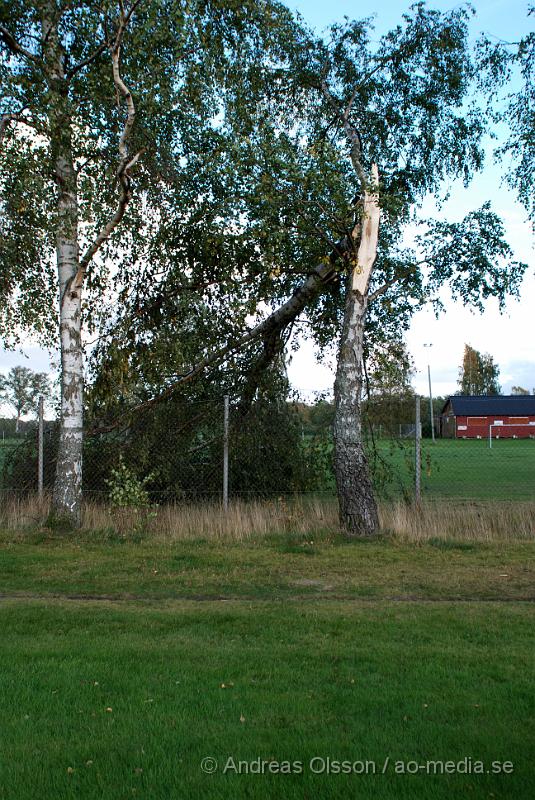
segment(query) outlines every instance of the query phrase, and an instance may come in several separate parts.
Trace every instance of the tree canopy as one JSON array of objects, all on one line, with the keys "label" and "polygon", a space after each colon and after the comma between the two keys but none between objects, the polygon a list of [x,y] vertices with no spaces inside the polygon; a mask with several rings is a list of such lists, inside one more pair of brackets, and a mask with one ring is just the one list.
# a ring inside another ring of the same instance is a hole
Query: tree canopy
[{"label": "tree canopy", "polygon": [[30,412],[36,413],[39,396],[47,397],[50,391],[50,386],[48,374],[36,372],[26,367],[16,366],[9,370],[7,376],[0,376],[0,401],[13,406],[16,412],[16,431],[18,429],[21,416]]},{"label": "tree canopy", "polygon": [[[517,194],[519,200],[527,210],[529,218],[535,226],[535,195],[533,188],[535,177],[535,31],[531,31],[517,41],[511,42],[486,36],[481,37],[478,44],[478,56],[480,67],[480,85],[488,100],[487,114],[490,120],[497,124],[503,133],[502,142],[495,148],[495,156],[502,165],[505,181]],[[532,21],[535,16],[535,6],[529,5],[528,16]]]},{"label": "tree canopy", "polygon": [[[156,237],[147,239],[145,258],[140,260],[138,278],[121,293],[122,324],[112,313],[100,353],[110,375],[114,359],[121,382],[126,371],[138,377],[147,373],[147,393],[156,391],[153,376],[165,387],[210,347],[241,339],[251,315],[268,312],[294,293],[322,260],[339,261],[292,322],[294,330],[313,336],[319,347],[330,347],[339,335],[345,292],[343,278],[349,259],[335,249],[355,222],[354,200],[361,190],[349,156],[346,135],[340,116],[346,102],[352,100],[348,121],[362,138],[362,163],[367,170],[373,160],[379,166],[382,216],[378,257],[370,289],[373,300],[368,311],[366,349],[400,337],[416,308],[429,301],[440,307],[439,292],[446,283],[456,298],[481,308],[485,298],[517,292],[525,266],[515,262],[501,223],[488,203],[459,221],[423,220],[418,205],[430,191],[438,197],[445,193],[444,178],[460,177],[466,183],[483,162],[484,113],[469,93],[477,70],[469,52],[467,26],[469,11],[462,9],[443,15],[419,4],[401,26],[373,43],[371,20],[336,25],[327,39],[316,39],[309,32],[294,46],[292,69],[252,105],[242,93],[239,103],[232,104],[217,131],[222,146],[206,173],[200,207],[192,219],[184,219],[188,198],[179,199],[180,186],[175,184],[174,205],[169,205]],[[159,352],[165,339],[172,344],[155,371],[145,354]],[[407,233],[419,225],[413,247],[406,247]],[[290,108],[288,97],[301,99]],[[180,342],[172,333],[181,329]]]},{"label": "tree canopy", "polygon": [[466,343],[464,351],[463,362],[459,371],[459,393],[465,395],[495,395],[500,394],[501,388],[498,381],[500,371],[492,356],[488,353],[481,353]]}]

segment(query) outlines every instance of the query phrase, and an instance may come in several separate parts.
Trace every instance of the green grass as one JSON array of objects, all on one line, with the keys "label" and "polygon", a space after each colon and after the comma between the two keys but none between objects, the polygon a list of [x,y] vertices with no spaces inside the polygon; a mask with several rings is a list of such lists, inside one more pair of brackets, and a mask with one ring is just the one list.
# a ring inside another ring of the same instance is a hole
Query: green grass
[{"label": "green grass", "polygon": [[439,539],[417,546],[392,542],[387,539],[368,542],[349,542],[338,536],[326,536],[312,540],[303,536],[280,535],[241,543],[222,541],[172,541],[168,543],[149,539],[137,543],[107,540],[88,533],[73,540],[39,534],[33,540],[13,541],[7,535],[0,550],[0,595],[36,594],[45,597],[57,594],[74,596],[161,599],[260,598],[264,600],[329,598],[504,599],[535,599],[535,542],[507,542],[471,543]]},{"label": "green grass", "polygon": [[[492,449],[485,440],[443,440],[436,440],[434,446],[429,439],[422,442],[422,495],[428,498],[451,498],[472,500],[505,499],[534,500],[535,495],[535,440],[505,440],[493,441]],[[393,468],[394,476],[387,482],[386,489],[391,493],[397,494],[403,486],[413,491],[414,442],[389,443],[382,439],[378,444],[378,453]]]},{"label": "green grass", "polygon": [[[377,798],[382,800],[468,798],[531,798],[535,791],[534,604],[520,600],[534,593],[535,543],[469,543],[438,539],[417,548],[384,540],[351,543],[326,536],[316,542],[286,535],[242,544],[198,542],[112,542],[94,534],[65,539],[39,534],[18,537],[5,533],[0,540],[0,721],[0,800],[120,800],[134,797],[149,800],[262,800],[266,798]],[[512,761],[513,774],[402,775],[395,772],[395,761],[462,760],[482,760],[487,770],[493,761]],[[223,774],[222,769],[230,755],[237,761],[269,760],[301,762],[302,774]],[[308,764],[313,757],[377,763],[377,774],[312,774]],[[220,763],[214,775],[203,774],[199,764],[208,755]],[[102,594],[116,600],[89,599]],[[386,757],[392,759],[382,775]]]},{"label": "green grass", "polygon": [[[494,440],[490,449],[487,440],[461,440],[439,439],[433,444],[430,439],[422,439],[421,494],[428,499],[451,498],[465,500],[533,500],[535,496],[535,440]],[[407,493],[412,498],[414,491],[414,466],[415,456],[413,439],[388,439],[382,438],[375,441],[377,459],[374,455],[371,443],[368,449],[370,463],[375,465],[375,478],[376,490],[379,496],[394,497]],[[334,476],[327,465],[323,481],[323,490],[335,492]],[[332,455],[332,443],[324,443],[325,450]]]}]

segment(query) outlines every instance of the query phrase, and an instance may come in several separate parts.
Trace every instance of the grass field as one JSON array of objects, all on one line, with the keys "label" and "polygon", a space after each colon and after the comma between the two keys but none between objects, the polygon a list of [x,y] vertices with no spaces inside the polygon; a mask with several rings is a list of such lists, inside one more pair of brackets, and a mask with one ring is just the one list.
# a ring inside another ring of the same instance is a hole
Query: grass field
[{"label": "grass field", "polygon": [[[535,634],[535,541],[477,543],[439,538],[418,546],[385,538],[370,542],[349,542],[328,533],[313,540],[288,533],[249,541],[119,541],[88,533],[66,539],[43,532],[0,535],[0,721],[0,799],[33,800],[145,798],[149,800],[199,799],[328,798],[531,798],[535,791],[535,699],[533,694]],[[426,774],[441,769],[438,761],[460,762],[467,773],[468,759],[482,764],[483,774]],[[327,772],[327,758],[356,764],[348,775]],[[232,764],[248,762],[253,773],[264,760],[264,774],[237,774]],[[292,774],[270,774],[276,763],[292,762]],[[203,772],[201,763],[207,757],[219,762],[215,774]]]},{"label": "grass field", "polygon": [[[437,439],[434,444],[428,439],[422,439],[421,495],[430,499],[453,498],[464,500],[535,500],[535,440],[493,440],[491,449],[487,440],[461,440]],[[414,496],[414,484],[415,447],[413,439],[382,439],[375,440],[375,454],[371,442],[368,449],[370,463],[375,465],[375,483],[378,494],[384,497]],[[329,470],[324,477],[324,485],[334,493],[335,485],[333,473]],[[332,454],[332,442],[326,446]]]},{"label": "grass field", "polygon": [[[490,449],[488,442],[483,440],[454,440],[440,439],[433,444],[430,440],[422,440],[422,494],[430,498],[453,498],[473,500],[504,499],[535,500],[535,440],[494,440]],[[391,443],[381,439],[378,443],[378,453],[392,468],[392,475],[386,484],[386,491],[397,495],[404,487],[411,491],[414,483],[414,442],[405,440]]]}]

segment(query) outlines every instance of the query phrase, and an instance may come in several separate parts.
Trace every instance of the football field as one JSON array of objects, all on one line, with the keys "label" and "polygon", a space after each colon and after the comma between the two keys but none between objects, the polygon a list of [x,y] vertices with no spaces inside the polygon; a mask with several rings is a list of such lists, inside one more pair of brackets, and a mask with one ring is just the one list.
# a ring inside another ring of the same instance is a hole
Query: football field
[{"label": "football field", "polygon": [[[422,443],[422,463],[421,478],[422,496],[430,498],[456,498],[464,500],[535,500],[535,440],[493,440],[491,449],[487,440],[437,440],[434,444],[426,438]],[[386,481],[382,493],[401,494],[404,490],[411,494],[414,486],[414,441],[388,442],[381,440],[377,445],[379,468],[382,460],[387,469]]]}]

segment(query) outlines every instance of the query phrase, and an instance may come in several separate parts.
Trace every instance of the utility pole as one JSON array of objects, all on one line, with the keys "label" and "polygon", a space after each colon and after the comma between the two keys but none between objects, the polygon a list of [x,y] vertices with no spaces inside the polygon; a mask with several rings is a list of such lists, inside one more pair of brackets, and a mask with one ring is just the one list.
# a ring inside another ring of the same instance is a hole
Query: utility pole
[{"label": "utility pole", "polygon": [[429,397],[430,417],[432,437],[432,442],[435,443],[434,415],[433,408],[433,402],[431,380],[430,366],[428,363],[428,373],[429,393]]},{"label": "utility pole", "polygon": [[[431,380],[430,363],[430,359],[429,357],[427,366],[428,370],[428,376],[429,398],[430,420],[432,438],[432,442],[435,443],[434,413],[433,410],[433,401]],[[433,345],[430,343],[422,345],[426,348],[431,348]]]}]

